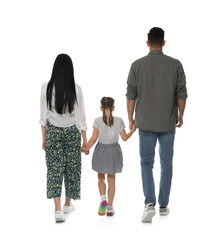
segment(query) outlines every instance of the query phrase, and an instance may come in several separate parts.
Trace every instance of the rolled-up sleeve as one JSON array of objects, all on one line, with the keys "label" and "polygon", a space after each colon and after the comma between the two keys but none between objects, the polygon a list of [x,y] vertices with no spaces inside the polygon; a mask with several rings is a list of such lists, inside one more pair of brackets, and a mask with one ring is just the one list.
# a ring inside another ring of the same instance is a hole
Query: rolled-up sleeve
[{"label": "rolled-up sleeve", "polygon": [[135,72],[133,68],[133,63],[132,65],[129,72],[127,82],[127,91],[126,96],[127,100],[136,100],[137,98],[137,89],[136,80],[136,76]]},{"label": "rolled-up sleeve", "polygon": [[81,131],[84,130],[82,131],[87,131],[88,127],[87,126],[86,120],[85,109],[84,100],[82,90],[81,88],[79,94],[79,100],[78,98],[79,103],[79,107],[80,119],[80,127]]},{"label": "rolled-up sleeve", "polygon": [[48,112],[47,105],[45,97],[43,85],[42,85],[41,89],[40,102],[40,118],[38,123],[42,125],[42,126],[46,126],[48,116]]},{"label": "rolled-up sleeve", "polygon": [[177,81],[176,92],[176,96],[177,100],[182,99],[180,100],[184,100],[188,97],[187,93],[186,82],[186,78],[184,70],[182,65],[179,61],[177,68]]}]

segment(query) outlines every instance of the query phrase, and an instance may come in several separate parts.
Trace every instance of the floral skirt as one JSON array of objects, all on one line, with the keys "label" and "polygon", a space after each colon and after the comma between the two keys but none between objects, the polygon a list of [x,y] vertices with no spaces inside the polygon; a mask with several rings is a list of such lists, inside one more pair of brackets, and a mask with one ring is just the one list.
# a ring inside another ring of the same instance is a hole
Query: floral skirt
[{"label": "floral skirt", "polygon": [[46,129],[45,151],[46,155],[47,177],[47,198],[61,197],[62,183],[64,177],[65,191],[65,196],[75,200],[80,198],[80,191],[81,169],[81,135],[76,126],[75,125],[68,127],[58,127],[53,125],[47,120]]}]

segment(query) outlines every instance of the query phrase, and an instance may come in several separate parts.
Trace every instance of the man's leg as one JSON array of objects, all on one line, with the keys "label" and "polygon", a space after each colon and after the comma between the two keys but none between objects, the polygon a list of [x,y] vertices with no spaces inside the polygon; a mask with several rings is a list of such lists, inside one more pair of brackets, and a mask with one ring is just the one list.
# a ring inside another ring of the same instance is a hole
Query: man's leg
[{"label": "man's leg", "polygon": [[154,205],[156,204],[155,189],[153,177],[153,168],[155,152],[155,148],[157,140],[157,133],[151,132],[147,132],[139,130],[139,141],[140,147],[141,167],[141,173],[143,185],[143,189],[145,198],[145,205],[149,203],[153,203]]},{"label": "man's leg", "polygon": [[175,134],[175,129],[174,129],[167,132],[159,133],[158,139],[159,141],[159,149],[161,168],[161,174],[160,185],[159,196],[158,200],[160,205],[160,207],[167,207],[169,200],[170,191],[171,187],[172,173],[173,164],[172,163],[173,157],[173,153]]}]

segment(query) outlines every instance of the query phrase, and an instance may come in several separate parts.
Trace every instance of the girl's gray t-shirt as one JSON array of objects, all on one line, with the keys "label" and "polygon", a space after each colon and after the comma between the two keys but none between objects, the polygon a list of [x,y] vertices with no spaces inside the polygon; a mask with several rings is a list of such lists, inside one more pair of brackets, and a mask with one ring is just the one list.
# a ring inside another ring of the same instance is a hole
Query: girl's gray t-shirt
[{"label": "girl's gray t-shirt", "polygon": [[124,130],[125,126],[124,122],[123,122],[122,118],[116,117],[114,117],[114,122],[112,126],[107,126],[104,122],[102,117],[99,117],[94,120],[94,122],[93,127],[98,129],[99,130],[99,134],[98,139],[99,143],[106,144],[112,144],[118,142],[120,132]]}]

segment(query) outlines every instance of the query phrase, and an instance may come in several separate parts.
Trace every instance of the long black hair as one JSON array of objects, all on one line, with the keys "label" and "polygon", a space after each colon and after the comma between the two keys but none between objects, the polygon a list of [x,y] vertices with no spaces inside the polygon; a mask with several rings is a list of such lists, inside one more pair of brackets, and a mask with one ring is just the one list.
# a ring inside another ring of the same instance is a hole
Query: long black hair
[{"label": "long black hair", "polygon": [[48,108],[52,111],[52,95],[53,85],[55,89],[55,106],[53,106],[58,113],[61,114],[66,113],[66,109],[68,105],[69,114],[73,111],[75,101],[77,101],[76,94],[74,77],[74,73],[73,64],[71,58],[66,54],[59,54],[56,58],[53,67],[51,78],[48,84],[47,89],[46,95],[47,103]]}]

